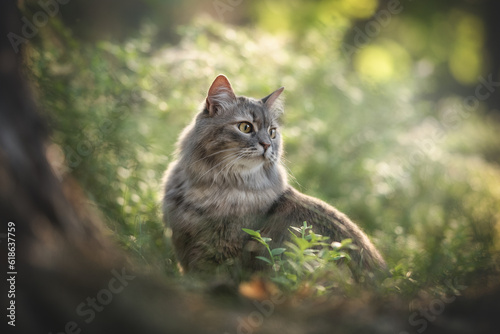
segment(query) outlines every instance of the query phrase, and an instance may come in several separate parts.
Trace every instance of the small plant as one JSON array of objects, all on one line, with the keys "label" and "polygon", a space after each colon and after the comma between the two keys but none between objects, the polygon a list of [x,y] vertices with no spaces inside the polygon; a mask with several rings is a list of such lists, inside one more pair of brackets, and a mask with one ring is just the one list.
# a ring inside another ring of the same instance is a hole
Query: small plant
[{"label": "small plant", "polygon": [[287,248],[277,248],[271,249],[269,244],[272,240],[271,238],[263,237],[260,232],[249,229],[242,230],[252,236],[252,238],[262,244],[267,250],[269,254],[269,258],[261,256],[256,257],[265,262],[272,267],[274,274],[271,280],[287,290],[295,291],[305,287],[317,294],[321,294],[332,288],[335,283],[331,278],[334,273],[338,271],[338,261],[350,261],[350,257],[346,250],[356,248],[352,243],[352,239],[346,239],[340,242],[330,242],[329,237],[324,236],[314,233],[311,226],[304,222],[300,228],[291,226],[289,231],[292,235],[291,242],[286,242]]},{"label": "small plant", "polygon": [[252,236],[252,238],[263,245],[267,250],[269,254],[270,258],[268,258],[261,256],[257,256],[256,258],[265,262],[272,266],[272,268],[276,273],[280,271],[282,261],[281,260],[281,256],[286,250],[286,248],[280,248],[270,249],[269,243],[273,239],[266,237],[261,237],[260,231],[256,231],[249,229],[243,228],[242,230]]}]

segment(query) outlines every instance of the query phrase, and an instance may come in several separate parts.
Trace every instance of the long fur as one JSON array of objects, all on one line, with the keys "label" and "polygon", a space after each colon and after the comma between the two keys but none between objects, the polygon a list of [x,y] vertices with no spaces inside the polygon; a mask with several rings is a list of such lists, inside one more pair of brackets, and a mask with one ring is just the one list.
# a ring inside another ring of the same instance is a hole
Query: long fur
[{"label": "long fur", "polygon": [[[386,267],[383,259],[365,234],[343,214],[325,203],[299,193],[287,183],[286,171],[281,161],[283,147],[277,119],[283,111],[283,105],[277,96],[273,96],[272,105],[261,100],[244,97],[231,98],[232,92],[218,90],[210,98],[211,103],[217,103],[218,112],[212,115],[205,107],[183,132],[179,139],[177,160],[170,165],[165,176],[165,189],[163,203],[164,220],[172,229],[174,246],[180,264],[186,271],[212,272],[223,264],[238,265],[252,271],[260,268],[257,261],[251,260],[256,254],[248,254],[250,238],[241,228],[249,228],[262,231],[263,235],[272,236],[276,248],[289,238],[288,230],[291,225],[300,226],[305,221],[313,225],[314,230],[337,241],[351,237],[360,250],[352,257],[364,268],[374,269]],[[246,135],[237,128],[240,122],[250,122],[255,131]],[[277,129],[275,138],[271,140],[269,132],[272,127]],[[270,147],[265,151],[261,142],[270,143]]]}]

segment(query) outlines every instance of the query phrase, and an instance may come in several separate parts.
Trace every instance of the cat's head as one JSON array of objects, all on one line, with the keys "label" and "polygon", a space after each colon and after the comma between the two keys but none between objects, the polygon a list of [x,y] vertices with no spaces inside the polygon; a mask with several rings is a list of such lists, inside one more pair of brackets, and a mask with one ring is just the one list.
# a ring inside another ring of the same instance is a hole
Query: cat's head
[{"label": "cat's head", "polygon": [[199,113],[188,135],[196,142],[195,146],[191,146],[191,154],[197,155],[193,159],[203,159],[203,164],[212,166],[216,172],[223,170],[229,171],[250,172],[263,168],[268,168],[279,163],[282,152],[282,143],[278,120],[283,111],[283,107],[279,97],[283,91],[283,87],[261,99],[257,99],[240,96],[236,96],[227,78],[223,75],[219,75],[212,84],[209,90],[203,110]]}]

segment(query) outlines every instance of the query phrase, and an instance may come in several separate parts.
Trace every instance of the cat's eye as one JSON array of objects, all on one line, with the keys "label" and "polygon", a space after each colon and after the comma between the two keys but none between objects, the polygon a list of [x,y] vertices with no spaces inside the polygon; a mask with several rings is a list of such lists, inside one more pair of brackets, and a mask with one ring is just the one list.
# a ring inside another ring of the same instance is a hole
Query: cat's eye
[{"label": "cat's eye", "polygon": [[269,130],[269,134],[272,140],[273,139],[277,136],[276,135],[277,131],[276,128],[272,128],[270,129]]},{"label": "cat's eye", "polygon": [[253,128],[251,124],[247,122],[242,122],[238,124],[238,128],[241,132],[245,133],[249,133],[252,132]]}]

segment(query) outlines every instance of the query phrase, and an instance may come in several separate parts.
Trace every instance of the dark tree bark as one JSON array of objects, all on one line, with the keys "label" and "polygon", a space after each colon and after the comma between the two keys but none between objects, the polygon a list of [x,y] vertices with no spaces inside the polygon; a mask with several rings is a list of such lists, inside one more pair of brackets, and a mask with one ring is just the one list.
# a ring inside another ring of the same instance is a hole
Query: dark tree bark
[{"label": "dark tree bark", "polygon": [[[161,282],[133,273],[129,264],[102,234],[100,222],[82,206],[84,201],[75,183],[61,183],[53,173],[45,155],[48,132],[45,122],[37,112],[36,107],[22,73],[22,52],[16,53],[7,36],[11,32],[22,36],[20,15],[14,0],[0,1],[0,223],[2,236],[6,237],[8,221],[15,223],[15,298],[7,300],[7,291],[11,285],[2,290],[2,315],[12,300],[16,301],[15,327],[8,325],[4,314],[1,323],[2,333],[57,333],[62,332],[113,333],[191,333],[199,331],[201,327],[187,320],[185,310],[189,307],[166,282]],[[87,298],[97,298],[109,303],[92,311]],[[2,264],[7,264],[7,237],[0,243]],[[2,286],[5,287],[7,266],[2,265]]]}]

